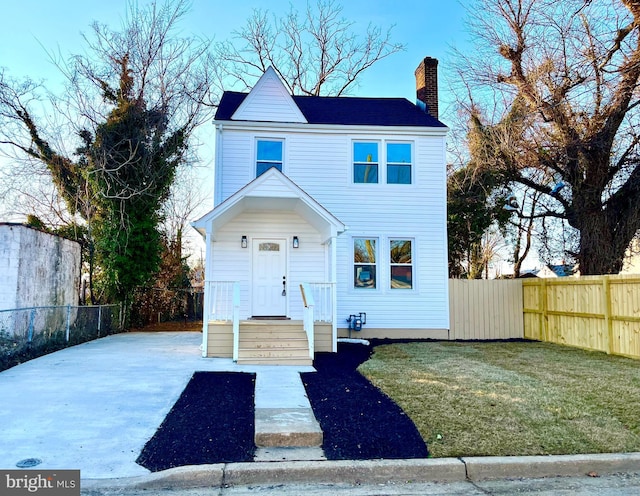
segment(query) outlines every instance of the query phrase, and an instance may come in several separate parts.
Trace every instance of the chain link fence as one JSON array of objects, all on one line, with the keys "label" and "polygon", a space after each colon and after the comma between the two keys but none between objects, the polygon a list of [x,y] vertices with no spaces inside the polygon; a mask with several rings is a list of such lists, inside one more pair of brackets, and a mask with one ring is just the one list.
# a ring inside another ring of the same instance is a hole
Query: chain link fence
[{"label": "chain link fence", "polygon": [[121,305],[101,305],[99,306],[51,306],[35,307],[7,310],[0,310],[0,371],[36,357],[70,346],[122,331],[124,327],[124,317]]}]

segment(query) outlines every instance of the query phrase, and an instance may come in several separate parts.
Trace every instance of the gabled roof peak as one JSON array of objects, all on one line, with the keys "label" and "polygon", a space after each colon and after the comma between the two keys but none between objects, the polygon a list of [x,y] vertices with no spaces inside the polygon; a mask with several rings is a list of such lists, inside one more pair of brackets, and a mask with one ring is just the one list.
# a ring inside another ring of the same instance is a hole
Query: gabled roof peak
[{"label": "gabled roof peak", "polygon": [[306,123],[307,121],[280,78],[272,67],[268,67],[255,85],[234,110],[229,120],[244,120],[254,121]]}]

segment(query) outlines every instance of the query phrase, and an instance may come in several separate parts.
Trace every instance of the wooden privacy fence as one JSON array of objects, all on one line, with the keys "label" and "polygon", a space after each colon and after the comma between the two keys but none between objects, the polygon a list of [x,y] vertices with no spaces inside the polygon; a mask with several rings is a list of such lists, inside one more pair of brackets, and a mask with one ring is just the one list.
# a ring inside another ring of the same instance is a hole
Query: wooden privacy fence
[{"label": "wooden privacy fence", "polygon": [[449,279],[450,321],[450,339],[467,340],[511,339],[524,337],[523,322],[523,303],[522,280],[481,280]]},{"label": "wooden privacy fence", "polygon": [[524,334],[525,338],[551,342],[636,358],[640,358],[640,276],[584,276],[579,278],[533,279],[522,280],[523,292]]}]

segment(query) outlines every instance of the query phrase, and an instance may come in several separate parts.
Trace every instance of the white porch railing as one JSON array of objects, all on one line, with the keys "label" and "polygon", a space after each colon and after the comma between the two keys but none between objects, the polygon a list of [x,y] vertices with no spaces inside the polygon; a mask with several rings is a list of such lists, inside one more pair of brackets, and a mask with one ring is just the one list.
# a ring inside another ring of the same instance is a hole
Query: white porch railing
[{"label": "white porch railing", "polygon": [[209,305],[205,313],[205,326],[210,321],[221,321],[232,322],[233,336],[233,360],[238,361],[239,339],[239,320],[240,298],[240,287],[239,282],[233,281],[209,281],[206,283],[205,294],[208,292],[208,301]]},{"label": "white porch railing", "polygon": [[240,283],[232,281],[207,281],[205,286],[205,291],[209,296],[208,301],[209,305],[207,309],[207,316],[209,321],[233,321],[233,305],[234,287]]},{"label": "white porch railing", "polygon": [[315,312],[314,310],[315,321],[330,323],[334,321],[334,299],[335,283],[307,283],[308,286],[315,302]]},{"label": "white porch railing", "polygon": [[315,337],[314,322],[332,323],[332,340],[335,340],[336,330],[335,301],[335,283],[302,283],[300,286],[304,305],[303,322],[303,326],[308,338],[310,357],[314,359],[314,335]]},{"label": "white porch railing", "polygon": [[306,333],[308,340],[309,355],[312,360],[314,357],[314,311],[315,303],[312,289],[309,283],[302,283],[300,286],[304,307],[303,328]]}]

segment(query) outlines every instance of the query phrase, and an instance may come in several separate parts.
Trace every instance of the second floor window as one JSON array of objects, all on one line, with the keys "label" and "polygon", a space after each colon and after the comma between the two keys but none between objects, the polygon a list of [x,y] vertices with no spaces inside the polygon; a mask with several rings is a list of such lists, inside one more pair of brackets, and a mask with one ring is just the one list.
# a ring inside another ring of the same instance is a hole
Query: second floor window
[{"label": "second floor window", "polygon": [[257,141],[256,160],[256,177],[258,177],[269,169],[274,167],[281,171],[282,171],[283,161],[283,140],[265,140],[261,139]]},{"label": "second floor window", "polygon": [[411,172],[412,152],[410,143],[387,143],[386,147],[387,157],[387,184],[411,184]]},{"label": "second floor window", "polygon": [[354,183],[378,183],[378,143],[374,142],[353,142],[353,165]]}]

